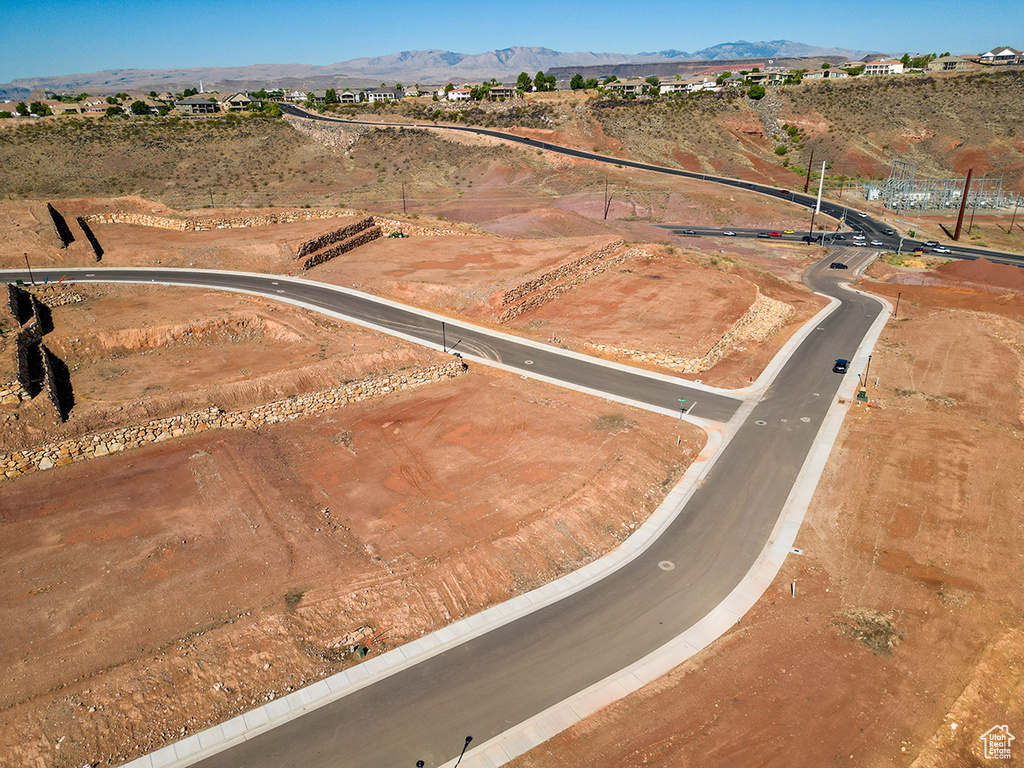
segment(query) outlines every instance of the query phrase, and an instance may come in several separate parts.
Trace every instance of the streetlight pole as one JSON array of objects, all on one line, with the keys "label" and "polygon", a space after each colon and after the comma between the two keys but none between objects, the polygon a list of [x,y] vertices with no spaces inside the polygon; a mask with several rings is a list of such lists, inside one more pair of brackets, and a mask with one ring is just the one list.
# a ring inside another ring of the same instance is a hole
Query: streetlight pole
[{"label": "streetlight pole", "polygon": [[32,272],[27,253],[24,253],[24,256],[26,263],[27,268],[29,272],[30,281],[33,286],[35,285],[34,277]]},{"label": "streetlight pole", "polygon": [[1017,195],[1015,201],[1014,213],[1011,219],[1011,222],[1007,231],[1007,234],[1011,234],[1020,200],[1020,195]]},{"label": "streetlight pole", "polygon": [[458,759],[455,764],[454,768],[457,768],[463,757],[469,745],[472,741],[472,736],[467,736],[461,753]]}]

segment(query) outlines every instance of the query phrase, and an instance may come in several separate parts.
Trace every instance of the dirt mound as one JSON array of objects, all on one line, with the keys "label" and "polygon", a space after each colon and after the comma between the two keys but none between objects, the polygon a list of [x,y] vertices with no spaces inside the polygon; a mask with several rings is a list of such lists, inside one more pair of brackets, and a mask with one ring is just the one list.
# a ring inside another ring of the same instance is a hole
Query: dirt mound
[{"label": "dirt mound", "polygon": [[590,236],[611,234],[611,229],[600,222],[585,217],[570,211],[542,208],[530,211],[503,216],[491,222],[481,223],[482,226],[493,233],[510,237],[535,238]]},{"label": "dirt mound", "polygon": [[948,280],[976,283],[1011,289],[1017,291],[1024,291],[1024,269],[1010,265],[997,264],[984,259],[979,259],[974,261],[951,261],[933,270],[933,274]]}]

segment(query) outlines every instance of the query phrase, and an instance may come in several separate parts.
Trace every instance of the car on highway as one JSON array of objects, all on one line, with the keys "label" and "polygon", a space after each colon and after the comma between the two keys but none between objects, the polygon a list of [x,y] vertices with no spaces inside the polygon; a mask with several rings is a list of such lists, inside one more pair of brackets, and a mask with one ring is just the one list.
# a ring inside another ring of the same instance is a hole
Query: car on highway
[{"label": "car on highway", "polygon": [[891,229],[892,228],[888,228],[884,230],[884,234],[887,236],[892,236],[896,234],[895,230]]},{"label": "car on highway", "polygon": [[931,240],[932,241],[927,241],[923,244],[928,247],[935,247],[940,245],[937,241]]},{"label": "car on highway", "polygon": [[944,254],[948,254],[952,253],[951,249],[941,246],[937,246],[932,249],[932,253]]},{"label": "car on highway", "polygon": [[866,239],[865,235],[861,234],[862,233],[858,233],[854,235],[853,234],[853,239],[859,241],[864,240]]},{"label": "car on highway", "polygon": [[837,234],[832,235],[832,240],[837,241],[845,241],[846,239],[845,235],[837,233]]},{"label": "car on highway", "polygon": [[849,368],[849,360],[841,358],[836,360],[832,370],[836,373],[843,374],[847,373]]},{"label": "car on highway", "polygon": [[759,232],[757,235],[758,238],[767,238],[769,237],[769,233],[765,232]]},{"label": "car on highway", "polygon": [[884,245],[885,244],[881,241],[877,240],[871,240],[870,243],[872,246],[879,247],[883,247]]},{"label": "car on highway", "polygon": [[830,269],[848,269],[848,265],[844,263],[836,261],[833,261],[830,265]]},{"label": "car on highway", "polygon": [[922,255],[927,253],[926,249],[922,247],[916,247],[912,250],[914,254]]},{"label": "car on highway", "polygon": [[796,233],[792,230],[788,230],[788,229],[783,231],[783,234],[787,234],[789,235],[794,234]]},{"label": "car on highway", "polygon": [[862,212],[859,212],[857,215],[862,218],[867,218],[867,214]]},{"label": "car on highway", "polygon": [[725,236],[736,236],[736,233],[732,231],[728,230],[727,230],[722,233]]},{"label": "car on highway", "polygon": [[686,229],[681,232],[682,235],[697,235],[697,232],[691,229]]},{"label": "car on highway", "polygon": [[863,241],[856,241],[852,243],[852,246],[857,247],[867,247],[867,243]]},{"label": "car on highway", "polygon": [[768,233],[768,236],[773,238],[777,238],[782,236],[782,233],[781,233],[777,231],[772,231]]}]

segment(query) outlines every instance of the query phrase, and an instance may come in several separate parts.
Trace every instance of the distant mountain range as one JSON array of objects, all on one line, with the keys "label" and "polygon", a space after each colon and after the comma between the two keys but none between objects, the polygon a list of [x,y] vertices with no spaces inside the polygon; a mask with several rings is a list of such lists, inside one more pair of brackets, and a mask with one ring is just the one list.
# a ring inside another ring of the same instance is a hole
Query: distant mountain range
[{"label": "distant mountain range", "polygon": [[425,84],[478,81],[493,78],[505,81],[513,80],[523,71],[533,74],[540,70],[646,63],[755,58],[838,57],[858,59],[870,52],[820,47],[780,40],[754,43],[743,41],[722,44],[691,53],[675,50],[634,54],[579,52],[567,53],[540,47],[514,47],[473,55],[438,50],[406,51],[375,57],[354,59],[322,66],[298,64],[258,64],[234,67],[155,69],[118,69],[92,73],[19,79],[0,86],[0,98],[24,99],[37,90],[82,91],[99,94],[136,90],[168,91],[203,84],[220,90],[257,89],[264,86],[305,89],[344,86],[376,85],[382,81]]}]

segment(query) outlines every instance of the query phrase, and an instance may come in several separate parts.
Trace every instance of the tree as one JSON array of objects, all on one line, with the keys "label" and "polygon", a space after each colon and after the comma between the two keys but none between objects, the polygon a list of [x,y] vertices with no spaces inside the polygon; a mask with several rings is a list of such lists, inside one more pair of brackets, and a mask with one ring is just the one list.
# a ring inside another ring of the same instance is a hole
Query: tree
[{"label": "tree", "polygon": [[24,102],[19,102],[16,106],[17,113],[21,116],[26,116],[29,114],[29,110],[27,106]]},{"label": "tree", "polygon": [[2,110],[4,111],[0,111],[0,119],[4,119],[11,118],[13,117],[13,113],[9,112],[10,111]]},{"label": "tree", "polygon": [[124,111],[122,107],[116,105],[112,105],[107,108],[105,113],[107,117],[111,117],[123,114]]},{"label": "tree", "polygon": [[158,95],[155,90],[151,90],[149,93],[149,98],[156,100]]},{"label": "tree", "polygon": [[606,77],[603,81],[602,85],[609,85],[607,84],[618,82],[618,78],[614,75]]},{"label": "tree", "polygon": [[828,62],[823,62],[821,65],[821,69],[826,70],[824,69],[829,69],[832,65]]},{"label": "tree", "polygon": [[338,100],[335,88],[328,88],[325,93],[325,104],[333,104],[338,103]]},{"label": "tree", "polygon": [[52,110],[47,106],[38,101],[33,101],[28,108],[30,112],[38,116],[48,116],[53,114]]},{"label": "tree", "polygon": [[117,98],[114,96],[107,96],[105,100],[108,104],[112,105],[116,105],[118,102]]},{"label": "tree", "polygon": [[547,78],[543,71],[538,71],[535,76],[533,82],[534,86],[537,91],[542,91],[547,90],[546,86],[547,82]]},{"label": "tree", "polygon": [[198,89],[194,88],[186,88],[182,94],[182,98],[187,98],[198,94]]},{"label": "tree", "polygon": [[261,110],[264,115],[273,118],[280,118],[282,114],[280,107],[276,102],[265,102]]},{"label": "tree", "polygon": [[524,92],[530,89],[532,85],[532,80],[526,72],[521,72],[517,79],[516,87],[519,92]]},{"label": "tree", "polygon": [[910,55],[906,53],[901,57],[900,62],[906,67],[910,65],[911,61]]},{"label": "tree", "polygon": [[149,110],[147,105],[142,100],[135,100],[130,106],[131,113],[135,115],[143,115],[148,114]]},{"label": "tree", "polygon": [[577,73],[572,78],[570,82],[570,88],[573,90],[579,90],[584,88],[585,84],[584,79],[581,74]]},{"label": "tree", "polygon": [[759,84],[754,84],[756,85],[752,85],[748,91],[748,96],[753,100],[759,100],[764,97],[766,92],[763,86]]},{"label": "tree", "polygon": [[596,89],[599,84],[598,80],[595,78],[590,78],[585,81],[584,86],[585,89]]},{"label": "tree", "polygon": [[645,78],[645,82],[652,86],[653,89],[658,89],[660,86],[660,79],[656,76],[650,76]]}]

